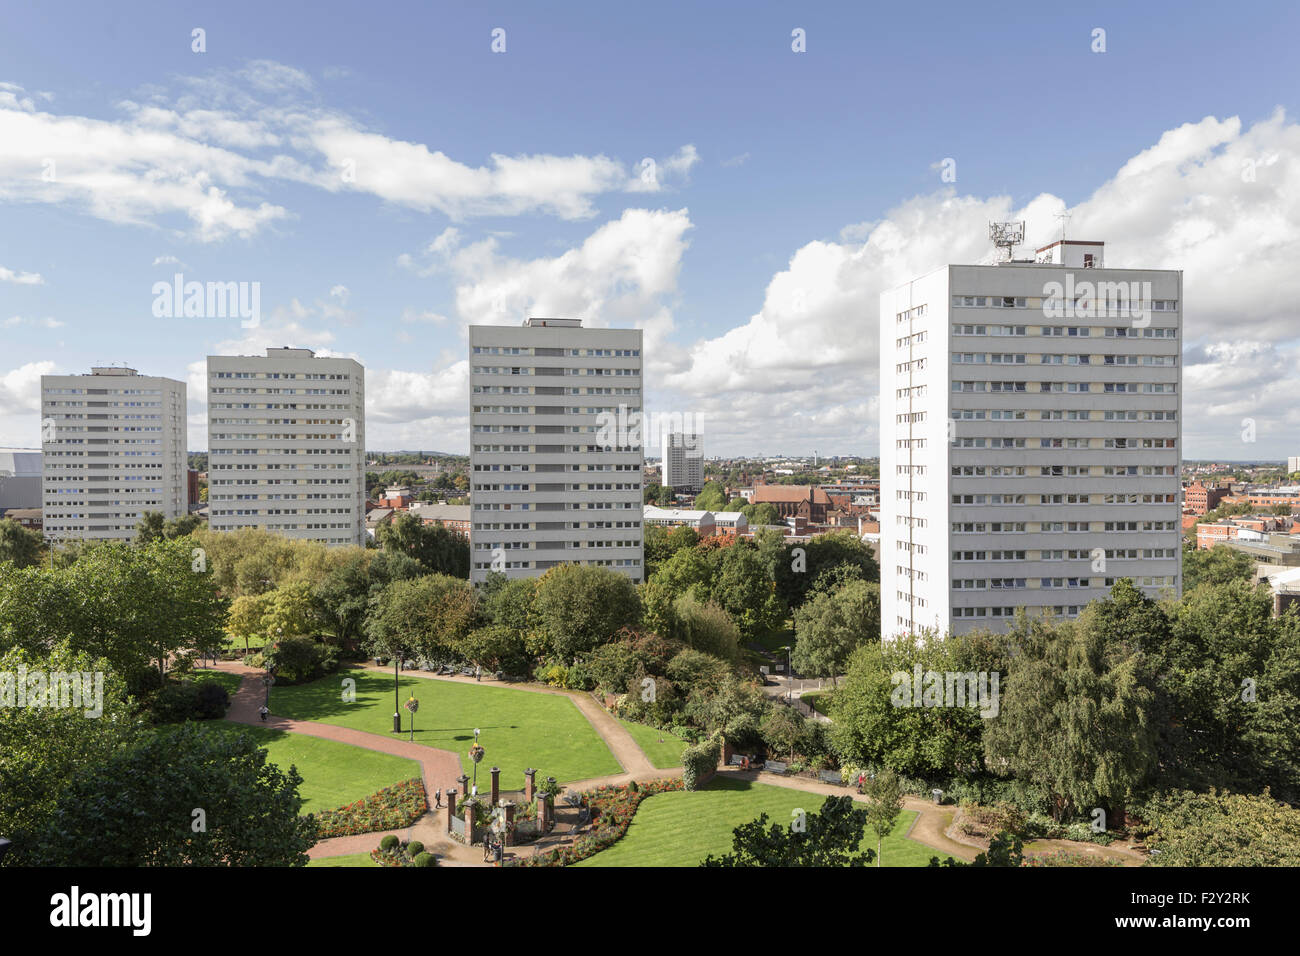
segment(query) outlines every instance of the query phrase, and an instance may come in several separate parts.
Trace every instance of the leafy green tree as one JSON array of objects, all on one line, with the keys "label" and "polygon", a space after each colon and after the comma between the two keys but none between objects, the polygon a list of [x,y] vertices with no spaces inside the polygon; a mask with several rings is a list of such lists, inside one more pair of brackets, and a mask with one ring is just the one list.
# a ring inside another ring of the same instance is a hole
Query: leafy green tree
[{"label": "leafy green tree", "polygon": [[317,620],[340,641],[358,640],[362,637],[371,586],[370,554],[359,550],[347,557],[312,588],[311,599],[313,612]]},{"label": "leafy green tree", "polygon": [[966,866],[979,867],[1006,867],[1019,868],[1023,863],[1023,843],[1020,837],[1007,831],[1002,831],[994,835],[986,852],[980,852],[972,863],[957,860],[950,856],[941,862],[938,857],[931,857],[928,866],[933,867],[962,867]]},{"label": "leafy green tree", "polygon": [[870,801],[867,811],[867,825],[877,835],[878,843],[876,854],[876,865],[880,867],[883,839],[892,832],[903,809],[903,793],[898,776],[890,769],[884,769],[871,776],[865,785],[864,790]]},{"label": "leafy green tree", "polygon": [[1127,802],[1148,783],[1155,768],[1156,733],[1153,719],[1154,699],[1149,661],[1141,651],[1141,640],[1168,625],[1159,607],[1124,579],[1113,587],[1110,598],[1090,604],[1078,621],[1026,627],[1022,617],[1014,631],[1020,650],[1001,686],[1000,711],[985,730],[984,741],[990,766],[1041,786],[1048,792],[1054,820],[1093,806],[1104,806],[1119,819]]},{"label": "leafy green tree", "polygon": [[453,649],[459,657],[488,671],[504,670],[513,673],[527,672],[529,663],[523,634],[515,629],[498,625],[490,625],[474,629],[454,644]]},{"label": "leafy green tree", "polygon": [[380,527],[377,536],[380,545],[384,550],[405,554],[417,560],[428,572],[445,574],[468,579],[470,561],[468,540],[462,535],[439,524],[424,524],[417,515],[405,512],[396,516],[392,522]]},{"label": "leafy green tree", "polygon": [[747,542],[739,542],[714,552],[716,572],[712,596],[731,616],[740,628],[743,635],[749,637],[780,624],[786,617],[786,607],[774,589],[766,564],[756,547]]},{"label": "leafy green tree", "polygon": [[628,577],[608,568],[564,563],[551,569],[537,580],[533,607],[540,632],[544,635],[550,652],[557,658],[568,660],[613,639],[621,628],[635,626],[640,618],[641,610],[635,586]]},{"label": "leafy green tree", "polygon": [[272,594],[247,594],[239,596],[231,602],[226,616],[225,629],[232,639],[244,641],[246,651],[251,650],[251,638],[264,636],[266,632],[266,620],[272,598]]},{"label": "leafy green tree", "polygon": [[161,540],[165,537],[165,517],[161,511],[145,511],[136,526],[135,543],[139,545],[149,544],[154,541]]},{"label": "leafy green tree", "polygon": [[870,642],[859,647],[849,658],[844,684],[835,692],[829,704],[832,744],[845,761],[858,765],[885,766],[910,776],[929,777],[972,772],[982,767],[984,723],[974,700],[966,707],[913,706],[925,702],[897,695],[904,687],[911,688],[915,668],[940,674],[951,671],[986,670],[963,657],[961,667],[956,666],[966,637],[920,633],[884,643]]},{"label": "leafy green tree", "polygon": [[[144,730],[126,696],[125,684],[107,661],[71,651],[65,641],[38,655],[15,647],[0,655],[0,674],[13,675],[15,700],[0,702],[0,813],[0,832],[15,843],[4,863],[10,865],[31,864],[32,835],[45,828],[62,793],[89,768],[100,765]],[[102,714],[97,718],[87,718],[87,712],[95,707],[84,699],[82,708],[17,706],[16,676],[22,666],[29,675],[42,671],[47,681],[52,673],[92,675],[103,674]]]},{"label": "leafy green tree", "polygon": [[844,672],[850,655],[862,644],[878,642],[880,638],[880,596],[878,583],[855,580],[830,593],[818,592],[794,613],[796,643],[791,656],[792,666],[800,673],[815,677],[830,677],[837,683],[837,675]]},{"label": "leafy green tree", "polygon": [[13,519],[5,518],[0,521],[0,565],[9,560],[19,568],[34,566],[40,562],[43,543],[42,536],[37,532],[25,528]]},{"label": "leafy green tree", "polygon": [[778,594],[792,609],[801,606],[823,573],[839,565],[849,565],[857,569],[859,578],[868,581],[879,581],[879,567],[868,546],[852,531],[845,529],[814,537],[806,543],[786,545],[780,558],[774,561],[772,570]]},{"label": "leafy green tree", "polygon": [[31,857],[37,866],[304,866],[317,834],[314,817],[298,815],[303,802],[297,791],[303,780],[293,766],[286,773],[267,761],[267,754],[248,734],[211,732],[192,721],[159,730],[93,766],[83,767],[64,789],[45,829],[34,836]]},{"label": "leafy green tree", "polygon": [[1184,548],[1183,559],[1184,592],[1188,592],[1203,584],[1225,584],[1234,581],[1252,582],[1254,578],[1254,564],[1246,553],[1225,545],[1217,545],[1208,549]]},{"label": "leafy green tree", "polygon": [[774,752],[783,754],[793,761],[795,750],[805,733],[805,719],[790,707],[777,705],[769,708],[760,723],[760,731],[765,744]]},{"label": "leafy green tree", "polygon": [[477,621],[477,597],[471,585],[465,580],[441,574],[431,574],[417,579],[396,581],[381,591],[366,618],[365,629],[369,652],[380,657],[403,657],[409,654],[431,658],[449,655],[454,647],[466,638]]},{"label": "leafy green tree", "polygon": [[674,602],[675,631],[668,635],[696,649],[727,661],[735,661],[739,652],[740,632],[728,613],[720,606],[711,602],[705,604],[698,601],[688,591]]},{"label": "leafy green tree", "polygon": [[185,537],[199,528],[202,524],[202,519],[196,514],[190,513],[185,515],[178,516],[167,521],[163,528],[163,535],[169,539]]},{"label": "leafy green tree", "polygon": [[696,497],[694,504],[695,509],[714,512],[726,510],[726,501],[722,484],[715,481],[708,481]]},{"label": "leafy green tree", "polygon": [[715,684],[696,684],[688,694],[686,713],[711,734],[719,733],[734,736],[738,728],[745,727],[756,729],[769,706],[769,702],[758,687],[733,675],[727,675]]},{"label": "leafy green tree", "polygon": [[858,853],[867,820],[867,812],[847,796],[827,797],[819,811],[796,819],[793,825],[772,824],[769,829],[767,815],[763,814],[756,820],[737,827],[733,832],[733,848],[731,853],[716,857],[711,854],[699,865],[706,867],[864,867],[870,865],[875,855],[870,849]]},{"label": "leafy green tree", "polygon": [[745,517],[750,527],[778,525],[782,523],[779,511],[773,503],[766,502],[748,503],[738,509]]}]

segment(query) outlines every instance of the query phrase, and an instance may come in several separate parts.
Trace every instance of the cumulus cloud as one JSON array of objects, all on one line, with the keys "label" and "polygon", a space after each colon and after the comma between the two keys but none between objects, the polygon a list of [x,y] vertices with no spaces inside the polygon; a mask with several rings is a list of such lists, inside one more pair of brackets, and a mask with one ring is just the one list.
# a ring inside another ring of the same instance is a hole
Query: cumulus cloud
[{"label": "cumulus cloud", "polygon": [[8,282],[23,285],[39,285],[44,283],[44,279],[39,273],[25,272],[17,272],[6,267],[0,265],[0,282]]},{"label": "cumulus cloud", "polygon": [[[1070,212],[1070,236],[1104,240],[1107,266],[1184,270],[1185,452],[1188,456],[1275,457],[1300,443],[1290,385],[1296,357],[1295,305],[1300,295],[1300,128],[1279,112],[1245,130],[1239,119],[1208,118],[1168,131]],[[881,291],[950,263],[989,262],[988,221],[1026,220],[1028,239],[1019,256],[1058,237],[1064,200],[1042,194],[1018,209],[1008,197],[964,197],[950,189],[904,201],[880,219],[845,225],[837,240],[817,240],[800,247],[768,284],[761,307],[747,322],[689,345],[683,365],[663,379],[685,409],[708,409],[709,432],[749,447],[811,451],[817,441],[845,452],[875,453],[878,446],[875,398],[878,392],[878,298]],[[1241,443],[1243,417],[1256,419],[1256,446]]]}]

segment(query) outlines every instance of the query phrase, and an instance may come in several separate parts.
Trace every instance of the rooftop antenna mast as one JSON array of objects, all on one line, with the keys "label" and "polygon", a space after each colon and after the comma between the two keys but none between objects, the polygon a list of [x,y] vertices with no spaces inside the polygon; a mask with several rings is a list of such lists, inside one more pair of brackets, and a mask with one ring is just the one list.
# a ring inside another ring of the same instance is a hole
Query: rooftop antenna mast
[{"label": "rooftop antenna mast", "polygon": [[991,222],[989,228],[990,239],[998,249],[998,261],[1011,262],[1015,245],[1023,244],[1025,232],[1025,221],[1018,222]]},{"label": "rooftop antenna mast", "polygon": [[1064,242],[1066,238],[1066,228],[1068,220],[1071,218],[1072,214],[1067,211],[1064,211],[1056,216],[1061,222],[1061,241]]}]

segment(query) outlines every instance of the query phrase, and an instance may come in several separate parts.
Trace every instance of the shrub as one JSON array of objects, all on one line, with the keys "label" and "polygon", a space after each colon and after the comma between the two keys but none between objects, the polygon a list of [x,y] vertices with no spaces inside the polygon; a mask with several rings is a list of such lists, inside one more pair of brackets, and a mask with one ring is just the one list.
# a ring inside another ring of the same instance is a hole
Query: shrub
[{"label": "shrub", "polygon": [[230,703],[229,694],[223,686],[214,682],[203,682],[198,685],[198,706],[200,719],[219,719],[223,718]]},{"label": "shrub", "polygon": [[698,729],[683,725],[672,725],[669,729],[672,734],[692,744],[697,743],[701,740],[702,735]]},{"label": "shrub", "polygon": [[380,849],[385,851],[394,849],[399,844],[399,838],[395,835],[390,834],[383,837],[380,842]]},{"label": "shrub", "polygon": [[264,661],[274,673],[278,682],[291,685],[313,681],[338,668],[337,649],[307,636],[294,636],[281,639],[263,652]]},{"label": "shrub", "polygon": [[706,777],[716,770],[721,753],[721,741],[716,736],[707,742],[686,748],[682,754],[684,790],[694,791],[701,782],[700,778]]},{"label": "shrub", "polygon": [[436,865],[436,859],[433,854],[426,852],[419,852],[413,859],[413,865],[419,867],[431,867]]},{"label": "shrub", "polygon": [[224,718],[229,702],[229,695],[220,684],[206,682],[198,684],[188,681],[177,683],[168,683],[155,693],[147,704],[148,715],[155,724],[176,723],[187,720],[216,719]]},{"label": "shrub", "polygon": [[406,850],[407,855],[413,858],[424,852],[425,847],[422,841],[414,840],[407,844]]},{"label": "shrub", "polygon": [[365,833],[411,826],[428,811],[428,803],[422,780],[415,778],[386,788],[366,798],[343,807],[316,813],[319,838],[324,838]]}]

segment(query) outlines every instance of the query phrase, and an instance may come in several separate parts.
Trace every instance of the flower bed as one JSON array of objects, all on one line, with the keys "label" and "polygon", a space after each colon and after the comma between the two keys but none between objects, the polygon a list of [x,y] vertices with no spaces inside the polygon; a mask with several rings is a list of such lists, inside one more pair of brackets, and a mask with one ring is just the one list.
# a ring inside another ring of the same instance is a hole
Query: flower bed
[{"label": "flower bed", "polygon": [[580,861],[612,845],[625,834],[641,801],[647,797],[660,793],[685,790],[681,777],[620,786],[606,785],[582,793],[582,803],[591,813],[592,831],[569,846],[560,847],[534,857],[519,859],[509,865],[528,866],[565,866]]},{"label": "flower bed", "polygon": [[428,811],[427,795],[420,779],[414,778],[386,788],[370,796],[346,806],[317,813],[318,839],[409,827]]}]

